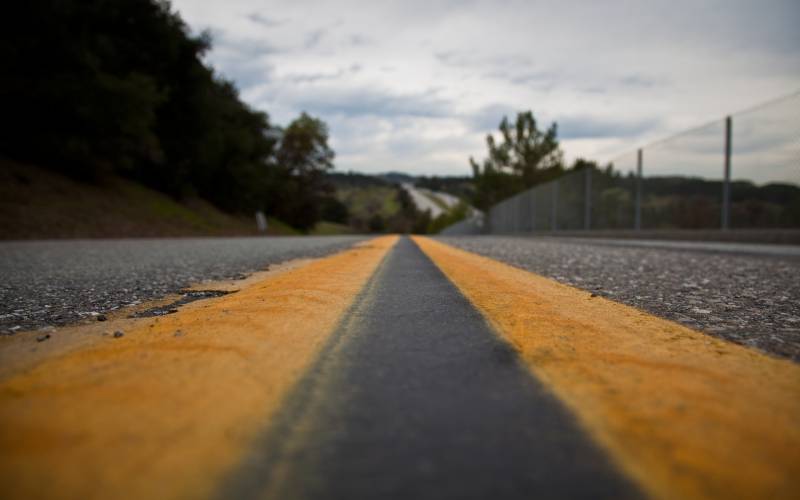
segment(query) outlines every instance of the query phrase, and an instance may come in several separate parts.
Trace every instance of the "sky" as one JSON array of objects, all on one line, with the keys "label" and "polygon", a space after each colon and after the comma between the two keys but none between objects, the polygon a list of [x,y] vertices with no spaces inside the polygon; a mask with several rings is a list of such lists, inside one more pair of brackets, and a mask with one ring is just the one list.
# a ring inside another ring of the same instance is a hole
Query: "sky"
[{"label": "sky", "polygon": [[[237,85],[245,102],[268,113],[273,123],[285,126],[303,110],[327,122],[338,169],[373,173],[393,170],[426,175],[470,175],[468,157],[484,158],[486,134],[495,131],[502,117],[531,109],[543,129],[555,120],[567,162],[579,157],[624,164],[636,148],[782,96],[798,94],[800,84],[800,2],[792,0],[549,1],[486,1],[452,0],[359,1],[173,0],[173,6],[196,34],[207,29],[213,37],[213,48],[205,57],[214,68]],[[799,110],[800,98],[775,104],[764,112],[774,119],[750,119],[751,123],[769,122],[780,137],[766,136],[763,127],[735,144],[769,144],[785,158],[782,173],[752,174],[763,177],[800,176],[797,118],[786,113],[787,109]],[[703,150],[717,148],[717,131],[710,143],[675,139]],[[748,149],[752,164],[763,165],[764,153],[754,146]],[[719,165],[716,151],[706,164]],[[734,132],[745,131],[735,116]],[[787,135],[786,119],[795,127]]]}]

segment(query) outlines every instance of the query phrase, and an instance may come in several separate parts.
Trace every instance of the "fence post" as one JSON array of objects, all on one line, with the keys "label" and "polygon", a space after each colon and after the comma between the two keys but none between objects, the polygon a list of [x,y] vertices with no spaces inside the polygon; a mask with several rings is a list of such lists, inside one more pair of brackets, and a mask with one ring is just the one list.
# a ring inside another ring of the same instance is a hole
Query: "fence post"
[{"label": "fence post", "polygon": [[499,204],[495,207],[497,207],[496,230],[496,234],[502,234],[505,230],[504,226],[503,211],[503,206]]},{"label": "fence post", "polygon": [[722,209],[721,220],[721,230],[728,230],[730,225],[730,186],[731,164],[731,146],[732,124],[731,116],[727,116],[725,120],[724,172]]},{"label": "fence post", "polygon": [[643,155],[643,151],[641,148],[637,150],[637,171],[636,182],[635,205],[635,230],[637,231],[641,230],[641,210],[642,188]]},{"label": "fence post", "polygon": [[498,234],[505,234],[506,230],[505,211],[505,206],[501,204],[498,207]]},{"label": "fence post", "polygon": [[518,196],[511,199],[510,207],[511,213],[512,233],[517,233],[519,224],[518,223],[518,203],[519,199]]},{"label": "fence post", "polygon": [[584,225],[584,229],[588,231],[591,227],[591,220],[592,198],[591,193],[592,185],[591,187],[592,177],[592,168],[588,166],[585,170],[585,196],[584,194],[585,202]]},{"label": "fence post", "polygon": [[551,213],[551,230],[556,231],[558,227],[557,224],[557,211],[559,188],[559,180],[555,179],[553,182],[552,208]]}]

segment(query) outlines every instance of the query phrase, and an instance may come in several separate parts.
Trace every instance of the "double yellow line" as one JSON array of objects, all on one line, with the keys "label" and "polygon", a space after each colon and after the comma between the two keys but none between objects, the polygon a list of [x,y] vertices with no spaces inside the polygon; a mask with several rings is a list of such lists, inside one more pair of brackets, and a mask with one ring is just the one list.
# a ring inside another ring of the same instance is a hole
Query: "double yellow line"
[{"label": "double yellow line", "polygon": [[[211,496],[222,479],[237,465],[291,389],[316,358],[327,339],[398,238],[384,237],[267,279],[234,294],[185,306],[176,315],[138,320],[122,339],[99,338],[78,348],[65,349],[0,379],[0,496],[15,498],[194,498]],[[647,493],[658,498],[791,498],[800,494],[800,368],[792,362],[777,360],[532,274],[422,237],[414,240],[517,352],[527,365],[571,409],[586,430]],[[0,360],[12,351],[0,345]]]}]

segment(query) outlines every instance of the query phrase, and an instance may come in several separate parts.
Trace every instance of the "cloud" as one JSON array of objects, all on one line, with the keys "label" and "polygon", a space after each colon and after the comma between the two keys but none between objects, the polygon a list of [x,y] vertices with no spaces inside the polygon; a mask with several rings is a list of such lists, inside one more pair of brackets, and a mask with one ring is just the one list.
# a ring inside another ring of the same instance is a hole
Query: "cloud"
[{"label": "cloud", "polygon": [[274,65],[264,58],[270,55],[281,52],[265,41],[234,37],[222,30],[214,30],[211,37],[215,41],[214,49],[207,57],[219,72],[226,78],[233,81],[238,88],[242,90],[271,81],[275,73]]},{"label": "cloud", "polygon": [[257,57],[267,56],[285,51],[265,40],[256,38],[237,36],[226,30],[217,28],[210,30],[212,41],[212,54],[221,54],[232,57],[246,58],[251,59]]},{"label": "cloud", "polygon": [[343,115],[348,116],[368,116],[389,119],[412,116],[419,117],[447,117],[453,114],[452,104],[448,100],[440,98],[432,91],[409,93],[399,93],[373,88],[323,88],[313,92],[301,93],[292,97],[292,102],[299,109],[325,116]]},{"label": "cloud", "polygon": [[663,85],[667,83],[664,79],[654,77],[641,74],[633,74],[622,77],[618,81],[619,85],[623,87],[632,87],[645,88],[647,89]]},{"label": "cloud", "polygon": [[354,46],[365,46],[375,44],[374,40],[370,38],[360,34],[352,34],[348,39],[350,44]]},{"label": "cloud", "polygon": [[314,83],[327,80],[338,80],[344,77],[355,74],[360,72],[364,68],[359,64],[353,64],[346,68],[342,68],[336,71],[326,73],[322,72],[316,73],[294,74],[286,76],[285,79],[295,83]]},{"label": "cloud", "polygon": [[[202,0],[172,0],[192,29],[210,28],[217,42],[206,59],[241,88],[243,98],[282,123],[305,110],[328,121],[341,168],[428,169],[426,173],[464,173],[466,157],[483,153],[485,133],[496,131],[501,118],[530,108],[543,127],[557,120],[567,159],[580,156],[603,161],[754,104],[800,89],[800,31],[795,27],[800,11],[798,0],[774,0],[769,7],[747,0],[676,0],[585,2],[465,1],[389,0],[382,2],[299,0],[289,3],[276,0],[227,0],[224,4]],[[764,138],[765,123],[750,124],[735,120],[738,147],[756,154],[766,148],[779,148],[778,140]],[[687,143],[687,149],[718,150],[716,132],[708,142]]]},{"label": "cloud", "polygon": [[621,138],[635,138],[640,137],[650,131],[658,128],[661,124],[659,118],[631,119],[610,119],[587,115],[583,116],[574,115],[572,116],[565,116],[555,120],[558,125],[558,136],[562,139],[574,139],[595,138],[600,139],[612,137]]},{"label": "cloud", "polygon": [[248,20],[262,27],[268,28],[272,28],[286,24],[289,21],[285,20],[280,20],[266,17],[257,12],[253,12],[245,16]]},{"label": "cloud", "polygon": [[499,125],[503,117],[508,117],[513,120],[518,110],[509,105],[496,103],[481,108],[474,112],[466,115],[464,119],[471,130],[485,133],[497,131]]},{"label": "cloud", "polygon": [[304,46],[307,49],[312,49],[318,46],[323,38],[327,32],[327,28],[318,28],[305,35],[305,39]]},{"label": "cloud", "polygon": [[511,68],[530,67],[534,64],[529,56],[522,54],[497,53],[489,54],[485,54],[480,52],[461,50],[451,50],[447,51],[434,52],[434,57],[443,65],[459,68],[491,68],[495,69],[500,68],[506,69]]}]

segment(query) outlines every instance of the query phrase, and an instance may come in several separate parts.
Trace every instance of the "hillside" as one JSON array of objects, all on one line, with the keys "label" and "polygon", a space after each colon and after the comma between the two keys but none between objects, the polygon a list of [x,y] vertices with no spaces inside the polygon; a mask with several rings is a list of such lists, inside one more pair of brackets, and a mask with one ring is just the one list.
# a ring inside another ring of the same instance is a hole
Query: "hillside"
[{"label": "hillside", "polygon": [[[168,196],[133,182],[114,176],[109,176],[96,184],[81,183],[52,171],[33,166],[2,160],[0,164],[0,239],[65,238],[251,235],[257,234],[254,218],[226,214],[202,199],[194,198],[179,202]],[[279,221],[270,219],[268,234],[295,234],[294,230]]]}]

